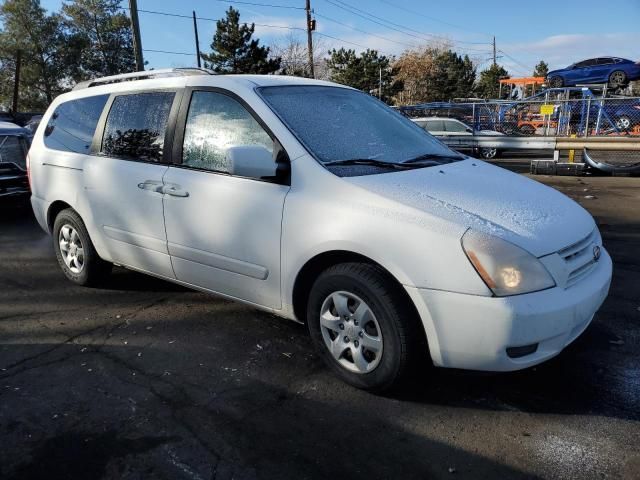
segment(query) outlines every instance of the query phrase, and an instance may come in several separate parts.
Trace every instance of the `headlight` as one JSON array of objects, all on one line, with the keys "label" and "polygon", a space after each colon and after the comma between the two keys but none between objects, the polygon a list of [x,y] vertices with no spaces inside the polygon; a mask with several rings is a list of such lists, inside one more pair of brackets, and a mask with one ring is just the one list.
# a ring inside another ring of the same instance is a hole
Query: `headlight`
[{"label": "headlight", "polygon": [[507,296],[532,292],[554,287],[555,282],[547,270],[537,258],[525,250],[497,237],[477,232],[470,229],[462,236],[462,247],[473,266],[483,280],[496,296]]}]

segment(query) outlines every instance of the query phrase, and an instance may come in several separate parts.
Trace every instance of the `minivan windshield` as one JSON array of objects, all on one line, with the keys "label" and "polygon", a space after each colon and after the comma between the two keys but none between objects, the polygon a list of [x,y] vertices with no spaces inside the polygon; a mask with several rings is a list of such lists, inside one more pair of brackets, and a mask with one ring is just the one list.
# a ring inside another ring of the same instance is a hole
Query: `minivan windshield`
[{"label": "minivan windshield", "polygon": [[407,166],[429,166],[463,159],[464,157],[448,148],[418,126],[378,100],[360,91],[339,87],[312,85],[293,85],[287,86],[261,87],[259,92],[270,107],[314,156],[326,165],[344,165],[349,164],[366,165],[403,164]]}]

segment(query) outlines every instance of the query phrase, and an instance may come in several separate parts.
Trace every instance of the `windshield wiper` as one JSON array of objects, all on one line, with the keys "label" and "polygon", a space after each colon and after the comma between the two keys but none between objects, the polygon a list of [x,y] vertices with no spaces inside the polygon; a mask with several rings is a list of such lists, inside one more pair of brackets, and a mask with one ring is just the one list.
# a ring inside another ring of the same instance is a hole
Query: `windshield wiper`
[{"label": "windshield wiper", "polygon": [[403,165],[399,163],[373,159],[361,158],[356,158],[352,159],[337,160],[323,163],[326,166],[332,166],[355,165],[364,165],[384,167],[385,168],[400,169],[411,168],[407,165]]},{"label": "windshield wiper", "polygon": [[450,163],[454,161],[461,160],[465,158],[464,156],[452,154],[448,154],[426,153],[410,159],[400,162],[400,164],[411,164],[419,162],[430,163],[434,164],[434,165],[446,163]]}]

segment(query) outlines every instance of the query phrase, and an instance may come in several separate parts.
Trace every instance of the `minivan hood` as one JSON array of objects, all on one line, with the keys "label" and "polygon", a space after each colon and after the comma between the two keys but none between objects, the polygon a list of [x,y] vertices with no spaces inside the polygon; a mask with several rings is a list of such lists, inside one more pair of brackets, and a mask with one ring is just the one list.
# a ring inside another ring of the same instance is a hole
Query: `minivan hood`
[{"label": "minivan hood", "polygon": [[469,159],[446,165],[381,174],[342,178],[346,181],[393,201],[450,221],[503,238],[523,248],[538,257],[558,251],[586,237],[595,227],[595,222],[589,213],[568,197],[554,189],[520,175],[475,159]]}]

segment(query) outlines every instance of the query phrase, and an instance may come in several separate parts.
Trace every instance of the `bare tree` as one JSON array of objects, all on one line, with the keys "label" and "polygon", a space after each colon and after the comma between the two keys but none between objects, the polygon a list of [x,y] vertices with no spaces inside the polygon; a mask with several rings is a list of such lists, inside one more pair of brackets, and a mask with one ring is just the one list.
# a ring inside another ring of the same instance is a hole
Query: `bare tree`
[{"label": "bare tree", "polygon": [[431,43],[412,50],[405,50],[396,61],[393,66],[397,73],[395,79],[402,82],[404,86],[403,90],[395,98],[397,104],[404,105],[428,101],[432,100],[433,81],[437,73],[438,66],[437,61],[438,56],[451,48],[451,44],[441,43]]},{"label": "bare tree", "polygon": [[[298,34],[294,32],[290,32],[279,42],[274,43],[271,47],[271,51],[274,56],[281,58],[281,69],[278,73],[286,75],[290,75],[308,77],[309,73],[307,51],[307,41]],[[329,79],[329,74],[326,64],[326,60],[328,48],[323,40],[315,36],[313,50],[315,78],[320,79]]]}]

